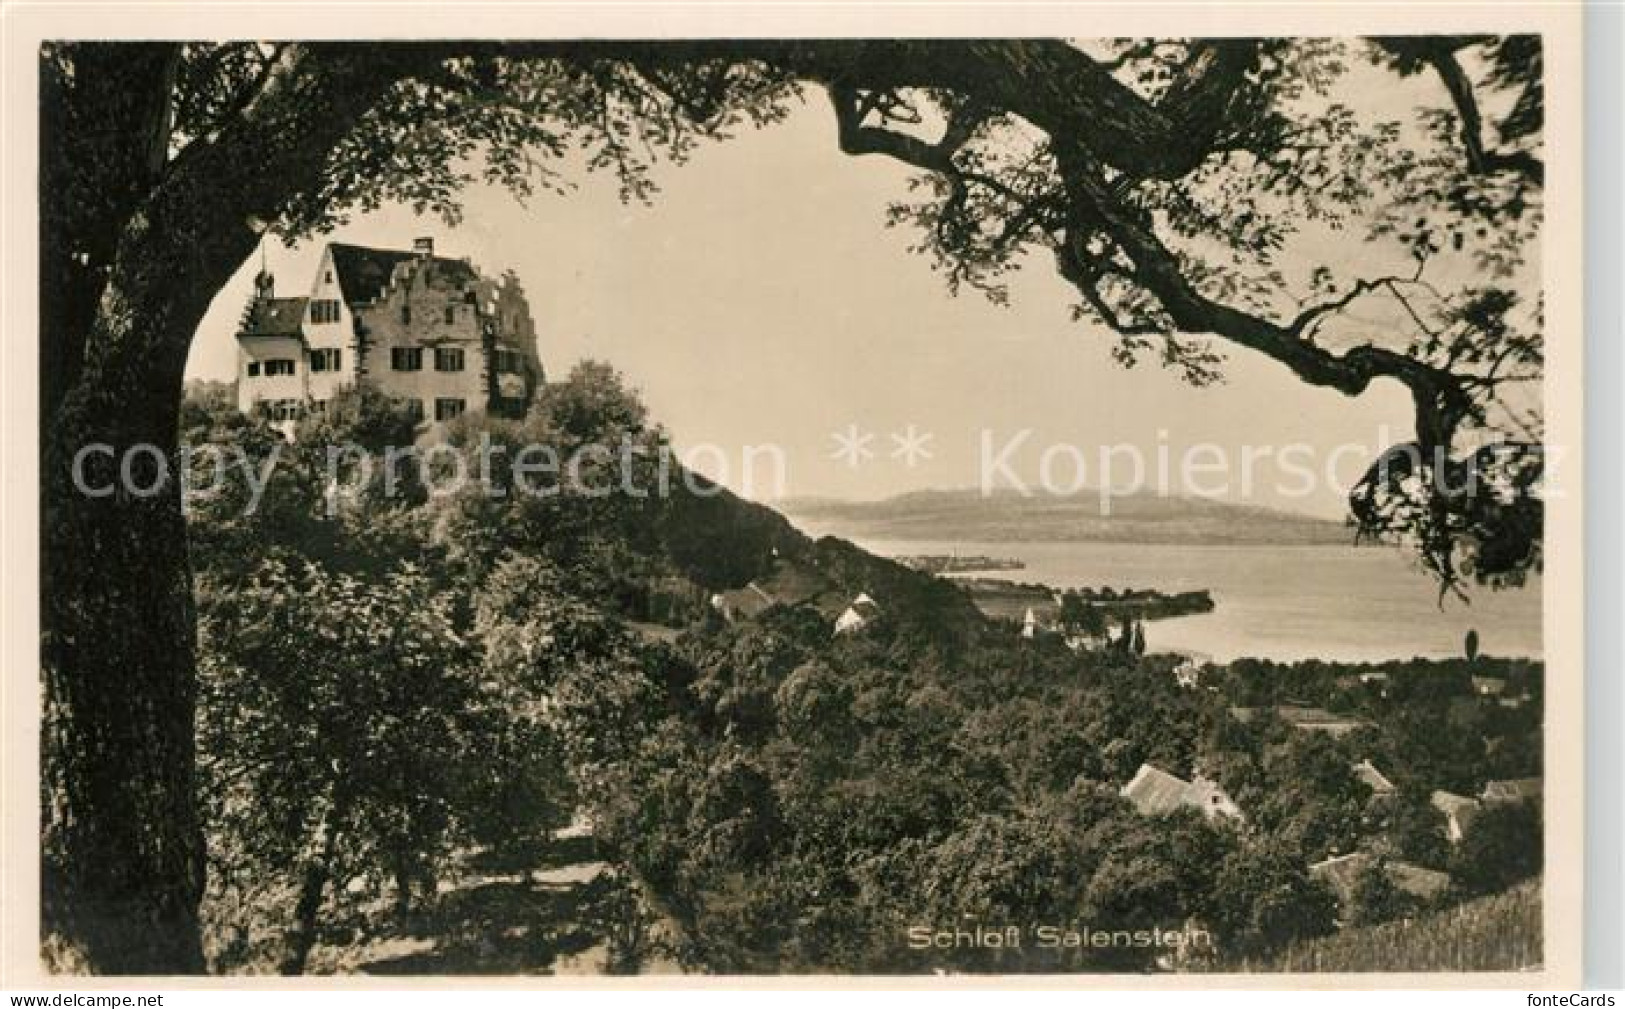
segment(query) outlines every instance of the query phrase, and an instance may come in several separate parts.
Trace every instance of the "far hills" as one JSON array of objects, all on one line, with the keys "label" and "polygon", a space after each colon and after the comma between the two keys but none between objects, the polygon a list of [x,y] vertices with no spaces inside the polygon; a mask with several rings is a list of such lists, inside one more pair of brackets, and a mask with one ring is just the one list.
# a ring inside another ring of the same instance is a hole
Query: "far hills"
[{"label": "far hills", "polygon": [[1030,497],[1012,489],[998,489],[988,494],[972,489],[916,491],[877,501],[850,501],[822,498],[791,498],[776,503],[776,508],[798,524],[845,537],[880,540],[988,542],[1085,542],[1187,545],[1328,545],[1353,543],[1353,532],[1340,522],[1287,511],[1204,498],[1141,493],[1111,497],[1106,515],[1095,491],[1059,496],[1035,492]]}]

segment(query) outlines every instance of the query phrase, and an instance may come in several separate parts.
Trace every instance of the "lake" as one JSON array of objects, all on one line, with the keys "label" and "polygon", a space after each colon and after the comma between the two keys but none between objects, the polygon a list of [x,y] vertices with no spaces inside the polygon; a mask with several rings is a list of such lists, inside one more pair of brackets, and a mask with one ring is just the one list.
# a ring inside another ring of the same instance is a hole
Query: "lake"
[{"label": "lake", "polygon": [[1308,658],[1355,661],[1460,655],[1468,629],[1479,631],[1481,652],[1490,655],[1539,658],[1542,654],[1541,580],[1515,590],[1470,589],[1470,604],[1450,597],[1440,604],[1437,587],[1404,551],[1384,547],[1318,546],[1184,546],[1104,543],[940,542],[853,539],[864,548],[881,555],[958,554],[1016,558],[1026,563],[1024,570],[988,573],[990,577],[1042,583],[1057,588],[1093,586],[1211,591],[1217,608],[1211,613],[1147,622],[1144,629],[1150,649],[1184,651],[1220,661],[1246,656],[1285,660]]}]

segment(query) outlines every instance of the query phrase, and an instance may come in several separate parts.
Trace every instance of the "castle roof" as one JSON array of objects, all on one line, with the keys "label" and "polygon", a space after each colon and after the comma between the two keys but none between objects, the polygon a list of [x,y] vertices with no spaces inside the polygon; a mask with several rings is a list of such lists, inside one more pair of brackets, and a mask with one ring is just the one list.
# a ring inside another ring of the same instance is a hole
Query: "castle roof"
[{"label": "castle roof", "polygon": [[251,305],[240,332],[241,336],[255,337],[300,336],[308,299],[304,297],[257,299]]},{"label": "castle roof", "polygon": [[478,272],[467,261],[434,256],[423,256],[410,250],[390,250],[339,243],[329,243],[329,248],[338,282],[346,302],[352,305],[375,302],[387,288],[397,266],[420,260],[427,262],[435,273],[455,284],[469,284],[478,279]]}]

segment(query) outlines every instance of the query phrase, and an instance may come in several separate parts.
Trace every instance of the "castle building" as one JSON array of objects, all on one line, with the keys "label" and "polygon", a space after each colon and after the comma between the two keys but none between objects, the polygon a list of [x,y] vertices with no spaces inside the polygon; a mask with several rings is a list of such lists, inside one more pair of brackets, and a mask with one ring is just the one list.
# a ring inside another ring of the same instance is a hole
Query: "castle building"
[{"label": "castle building", "polygon": [[484,276],[466,260],[435,256],[432,239],[422,238],[407,252],[329,242],[312,282],[299,297],[277,297],[273,277],[262,270],[238,332],[238,406],[244,413],[262,413],[288,429],[303,414],[323,411],[334,395],[345,387],[370,387],[402,403],[425,427],[472,412],[487,411],[506,416],[522,416],[544,378],[533,323],[517,277],[510,273],[496,280]]}]

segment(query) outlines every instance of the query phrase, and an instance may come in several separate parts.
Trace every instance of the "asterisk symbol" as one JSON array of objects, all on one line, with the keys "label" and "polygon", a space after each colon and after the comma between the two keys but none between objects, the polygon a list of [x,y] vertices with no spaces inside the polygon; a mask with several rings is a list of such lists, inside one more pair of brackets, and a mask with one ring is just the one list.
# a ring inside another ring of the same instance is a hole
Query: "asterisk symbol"
[{"label": "asterisk symbol", "polygon": [[846,462],[849,467],[855,468],[862,462],[874,457],[875,453],[869,446],[875,435],[861,430],[856,423],[848,425],[844,431],[833,433],[831,437],[837,444],[837,449],[831,453],[831,458]]},{"label": "asterisk symbol", "polygon": [[914,424],[909,424],[903,434],[893,433],[890,436],[896,448],[890,453],[893,458],[901,458],[909,468],[913,468],[922,461],[933,458],[933,452],[927,447],[934,437],[931,432],[920,432]]}]

